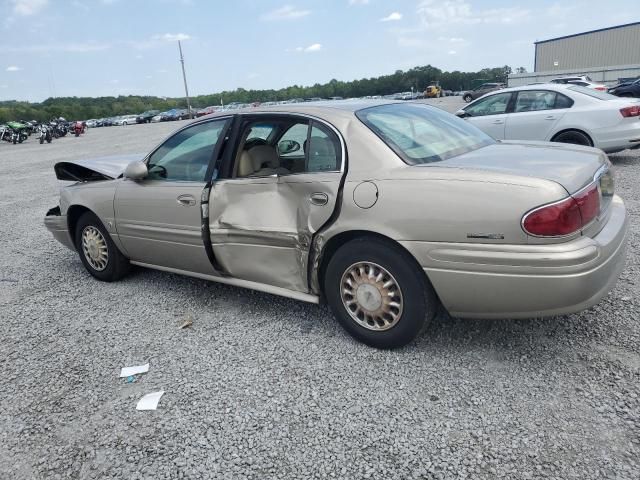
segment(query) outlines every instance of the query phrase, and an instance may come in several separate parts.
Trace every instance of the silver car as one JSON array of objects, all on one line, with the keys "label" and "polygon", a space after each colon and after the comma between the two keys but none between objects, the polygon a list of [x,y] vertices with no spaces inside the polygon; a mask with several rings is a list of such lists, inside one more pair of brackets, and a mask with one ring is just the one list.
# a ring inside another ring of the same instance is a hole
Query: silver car
[{"label": "silver car", "polygon": [[615,193],[610,164],[603,152],[594,148],[537,142],[497,142],[462,119],[426,105],[402,102],[333,102],[291,105],[222,112],[202,118],[180,129],[146,155],[57,163],[54,168],[58,179],[74,182],[61,190],[60,205],[49,211],[44,222],[57,240],[78,253],[88,272],[103,282],[118,280],[136,265],[268,292],[308,302],[326,301],[344,328],[357,339],[375,347],[390,348],[408,344],[434,316],[439,305],[458,317],[511,318],[551,316],[583,310],[595,304],[612,288],[624,266],[628,219],[623,201]]}]

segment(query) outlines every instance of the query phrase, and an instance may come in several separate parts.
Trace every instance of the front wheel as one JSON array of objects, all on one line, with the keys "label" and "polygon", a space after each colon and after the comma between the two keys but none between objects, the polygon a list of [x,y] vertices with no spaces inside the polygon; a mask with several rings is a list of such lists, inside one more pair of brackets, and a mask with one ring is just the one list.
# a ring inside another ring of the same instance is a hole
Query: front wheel
[{"label": "front wheel", "polygon": [[92,212],[86,212],[79,219],[76,227],[75,238],[75,245],[83,264],[89,273],[99,280],[109,282],[118,280],[128,273],[130,266],[128,259],[119,251],[100,220]]},{"label": "front wheel", "polygon": [[40,144],[43,144],[44,142],[44,137],[42,136],[40,136],[39,141]]},{"label": "front wheel", "polygon": [[471,95],[465,95],[464,97],[463,95],[463,100],[467,103],[471,102],[472,98]]},{"label": "front wheel", "polygon": [[342,326],[356,339],[370,346],[384,349],[401,347],[415,339],[424,327],[435,315],[438,303],[435,291],[413,257],[396,244],[373,237],[365,237],[345,243],[331,258],[327,267],[324,280],[324,291],[329,305]]}]

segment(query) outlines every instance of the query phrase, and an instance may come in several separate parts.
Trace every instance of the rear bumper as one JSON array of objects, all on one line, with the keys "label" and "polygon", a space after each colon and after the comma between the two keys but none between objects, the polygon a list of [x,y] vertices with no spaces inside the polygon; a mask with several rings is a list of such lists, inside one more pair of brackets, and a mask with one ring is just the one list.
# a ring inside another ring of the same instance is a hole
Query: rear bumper
[{"label": "rear bumper", "polygon": [[75,251],[75,245],[69,233],[66,215],[61,215],[59,206],[49,210],[45,216],[44,223],[47,229],[51,232],[55,239],[71,250]]},{"label": "rear bumper", "polygon": [[635,117],[632,119],[626,119],[620,124],[614,127],[599,129],[593,132],[595,146],[601,149],[607,153],[613,153],[627,149],[640,148],[640,119]]},{"label": "rear bumper", "polygon": [[628,219],[624,204],[619,197],[614,197],[608,222],[594,238],[583,237],[563,244],[531,245],[441,244],[421,242],[402,242],[420,262],[432,283],[443,305],[453,316],[472,318],[528,318],[552,316],[581,311],[594,305],[613,288],[624,267],[625,260]]}]

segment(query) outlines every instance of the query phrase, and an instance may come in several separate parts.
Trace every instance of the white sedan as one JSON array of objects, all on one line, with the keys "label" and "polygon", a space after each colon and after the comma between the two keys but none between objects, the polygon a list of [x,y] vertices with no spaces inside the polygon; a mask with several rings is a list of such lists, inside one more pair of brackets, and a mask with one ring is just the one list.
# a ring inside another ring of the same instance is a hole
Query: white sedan
[{"label": "white sedan", "polygon": [[455,113],[498,140],[531,140],[569,143],[597,147],[608,153],[612,153],[630,148],[640,148],[640,101],[636,99],[622,98],[577,85],[548,83],[509,88],[487,94],[471,103]]}]

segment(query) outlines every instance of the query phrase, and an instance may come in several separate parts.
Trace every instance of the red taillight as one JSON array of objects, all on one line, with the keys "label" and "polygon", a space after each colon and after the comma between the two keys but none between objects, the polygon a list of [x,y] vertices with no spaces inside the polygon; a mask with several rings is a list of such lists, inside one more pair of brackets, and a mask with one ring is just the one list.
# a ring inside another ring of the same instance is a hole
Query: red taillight
[{"label": "red taillight", "polygon": [[620,114],[621,112],[622,116],[626,118],[631,117],[635,117],[640,116],[640,106],[631,106],[620,109]]},{"label": "red taillight", "polygon": [[577,194],[574,194],[573,197],[578,204],[582,219],[582,225],[586,226],[597,217],[600,211],[600,194],[595,184],[594,184]]},{"label": "red taillight", "polygon": [[536,236],[565,236],[576,232],[596,218],[600,210],[600,196],[597,188],[595,183],[581,192],[562,201],[538,208],[525,215],[521,224],[528,234]]},{"label": "red taillight", "polygon": [[601,86],[597,86],[599,87],[594,87],[595,90],[602,91],[606,91],[607,89],[607,87]]},{"label": "red taillight", "polygon": [[582,227],[582,221],[578,204],[572,196],[563,201],[536,209],[525,216],[522,223],[526,232],[532,235],[539,236],[560,236],[567,235],[576,231]]}]

